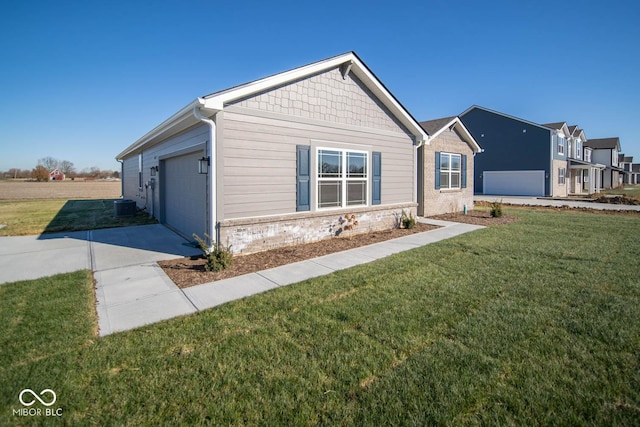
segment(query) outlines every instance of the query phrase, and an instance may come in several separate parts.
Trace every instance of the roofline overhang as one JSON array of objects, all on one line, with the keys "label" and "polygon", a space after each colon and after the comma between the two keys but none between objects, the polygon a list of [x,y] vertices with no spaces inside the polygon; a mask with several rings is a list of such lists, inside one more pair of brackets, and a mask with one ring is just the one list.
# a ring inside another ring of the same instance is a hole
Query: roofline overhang
[{"label": "roofline overhang", "polygon": [[353,51],[287,71],[278,74],[205,96],[197,98],[150,131],[116,156],[116,160],[121,160],[126,156],[150,146],[199,122],[193,114],[193,109],[198,108],[205,115],[210,116],[222,110],[230,103],[257,93],[263,92],[306,77],[339,67],[345,76],[350,72],[357,76],[377,98],[409,132],[413,136],[414,144],[428,143],[429,136],[422,128],[418,122],[361,60]]},{"label": "roofline overhang", "polygon": [[202,98],[197,98],[191,102],[167,119],[140,138],[116,156],[116,160],[121,160],[126,156],[142,149],[148,146],[154,146],[154,141],[159,142],[165,137],[168,137],[201,122],[193,115],[193,109],[197,108],[205,115],[209,116],[215,114],[216,111],[209,111],[205,108]]},{"label": "roofline overhang", "polygon": [[464,125],[458,116],[451,118],[453,119],[443,126],[437,131],[431,135],[429,135],[429,141],[434,139],[441,133],[446,129],[451,129],[458,128],[462,132],[464,137],[467,139],[467,143],[471,146],[473,153],[479,153],[484,152],[475,139]]},{"label": "roofline overhang", "polygon": [[514,120],[552,132],[556,130],[534,122],[533,122],[514,116],[484,107],[477,105],[473,105],[467,109],[460,114],[459,113],[459,117],[463,116],[469,112],[474,109],[478,109],[483,110],[487,112],[505,117]]}]

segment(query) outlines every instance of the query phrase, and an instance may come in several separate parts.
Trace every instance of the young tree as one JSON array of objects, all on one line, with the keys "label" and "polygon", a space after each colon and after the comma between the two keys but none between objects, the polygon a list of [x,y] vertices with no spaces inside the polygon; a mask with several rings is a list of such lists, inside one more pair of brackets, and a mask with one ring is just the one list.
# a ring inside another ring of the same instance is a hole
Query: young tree
[{"label": "young tree", "polygon": [[31,174],[32,178],[37,180],[38,181],[48,181],[49,179],[49,171],[46,167],[41,164],[39,164],[33,170]]}]

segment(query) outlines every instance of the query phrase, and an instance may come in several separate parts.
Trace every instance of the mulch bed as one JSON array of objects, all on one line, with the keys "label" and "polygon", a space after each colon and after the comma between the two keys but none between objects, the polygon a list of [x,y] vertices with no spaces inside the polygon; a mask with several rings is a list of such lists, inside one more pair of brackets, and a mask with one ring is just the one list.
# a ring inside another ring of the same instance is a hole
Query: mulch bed
[{"label": "mulch bed", "polygon": [[435,216],[431,218],[456,222],[485,226],[505,225],[517,221],[516,217],[505,214],[498,218],[495,218],[491,216],[489,211],[475,210],[469,210],[466,215],[461,212],[451,213]]},{"label": "mulch bed", "polygon": [[232,267],[219,272],[206,272],[205,267],[205,259],[201,256],[158,262],[164,271],[175,284],[182,288],[229,278],[280,266],[354,248],[413,234],[428,231],[439,227],[418,223],[411,229],[396,229],[360,234],[348,237],[336,237],[312,243],[275,249],[254,254],[234,256]]},{"label": "mulch bed", "polygon": [[[169,277],[177,286],[184,288],[200,284],[207,283],[267,269],[359,247],[408,235],[432,230],[439,227],[418,223],[413,229],[395,229],[356,235],[348,237],[337,237],[312,243],[275,249],[254,254],[234,256],[232,267],[219,272],[209,272],[205,270],[205,259],[200,256],[164,261],[158,263]],[[432,217],[438,219],[487,226],[503,225],[516,221],[516,217],[505,215],[499,218],[493,218],[488,211],[482,211],[470,210],[465,216],[461,213],[446,214]]]}]

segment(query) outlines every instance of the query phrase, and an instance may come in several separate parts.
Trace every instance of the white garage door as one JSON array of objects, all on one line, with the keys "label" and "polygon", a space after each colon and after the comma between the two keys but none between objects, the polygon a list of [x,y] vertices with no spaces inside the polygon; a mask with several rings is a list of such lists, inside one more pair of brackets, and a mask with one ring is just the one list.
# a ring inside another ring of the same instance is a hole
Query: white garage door
[{"label": "white garage door", "polygon": [[175,229],[190,240],[194,232],[202,237],[206,230],[206,175],[198,173],[197,162],[202,156],[202,152],[188,154],[166,159],[161,169],[162,184],[164,189],[162,202],[163,212],[162,222]]},{"label": "white garage door", "polygon": [[545,172],[541,170],[535,170],[533,171],[485,171],[483,174],[483,193],[489,195],[509,195],[532,196],[545,196],[545,181],[544,183]]}]

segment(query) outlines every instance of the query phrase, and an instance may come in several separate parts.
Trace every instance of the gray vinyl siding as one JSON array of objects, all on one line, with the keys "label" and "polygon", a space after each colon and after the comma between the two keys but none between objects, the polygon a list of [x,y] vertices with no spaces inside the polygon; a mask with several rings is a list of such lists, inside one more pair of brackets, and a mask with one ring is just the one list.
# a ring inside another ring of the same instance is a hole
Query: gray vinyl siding
[{"label": "gray vinyl siding", "polygon": [[139,194],[138,181],[138,156],[134,155],[123,160],[123,175],[121,178],[123,181],[123,198],[126,199],[136,200]]},{"label": "gray vinyl siding", "polygon": [[[413,141],[398,127],[395,133],[362,128],[358,130],[334,124],[330,126],[297,120],[291,117],[267,117],[259,114],[255,115],[246,109],[230,107],[224,114],[224,219],[230,219],[296,213],[296,145],[332,146],[336,144],[346,144],[350,148],[382,152],[382,204],[411,203],[413,196]],[[312,177],[312,194],[315,194],[315,177]],[[315,154],[312,149],[312,162],[316,161]],[[311,210],[315,210],[314,202]]]}]

